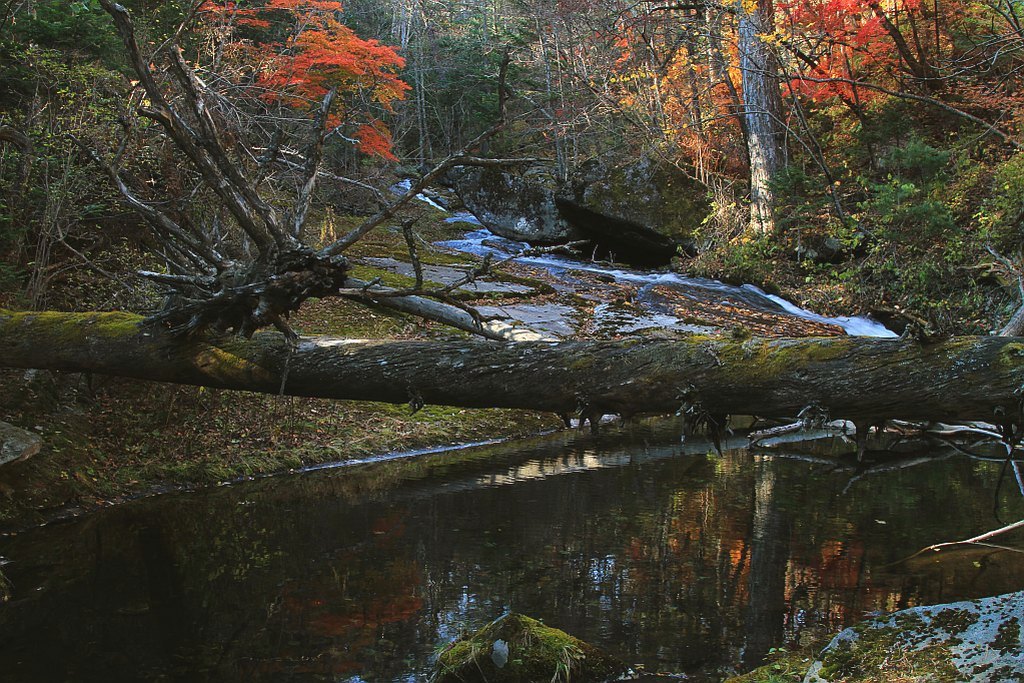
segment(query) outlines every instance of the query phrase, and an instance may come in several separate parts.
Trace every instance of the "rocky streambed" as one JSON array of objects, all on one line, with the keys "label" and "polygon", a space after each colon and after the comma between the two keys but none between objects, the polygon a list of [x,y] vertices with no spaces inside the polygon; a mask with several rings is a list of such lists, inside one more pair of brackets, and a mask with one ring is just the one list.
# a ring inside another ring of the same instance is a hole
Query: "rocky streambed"
[{"label": "rocky streambed", "polygon": [[[490,233],[471,213],[458,211],[446,219],[469,229],[463,238],[440,241],[434,245],[445,251],[491,259],[492,272],[458,288],[483,316],[503,319],[535,332],[534,338],[557,339],[586,338],[612,338],[633,335],[731,334],[741,336],[791,337],[850,335],[893,337],[897,334],[867,317],[825,317],[750,285],[732,285],[712,280],[688,277],[666,270],[642,271],[607,262],[597,262],[567,248],[538,248]],[[424,279],[446,287],[465,279],[468,266],[423,265]],[[415,273],[412,263],[391,257],[364,258],[367,265],[409,277]]]}]

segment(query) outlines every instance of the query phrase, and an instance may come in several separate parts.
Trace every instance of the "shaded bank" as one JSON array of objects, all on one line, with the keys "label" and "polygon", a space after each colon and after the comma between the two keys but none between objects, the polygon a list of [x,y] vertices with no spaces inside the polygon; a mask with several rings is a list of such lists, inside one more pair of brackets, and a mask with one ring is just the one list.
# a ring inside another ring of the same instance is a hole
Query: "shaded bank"
[{"label": "shaded bank", "polygon": [[[1019,585],[1022,555],[989,549],[963,557],[941,553],[921,562],[894,564],[926,544],[987,529],[997,465],[951,458],[931,465],[881,474],[844,492],[852,475],[823,466],[755,455],[726,442],[724,456],[708,455],[712,444],[696,437],[679,444],[680,421],[671,420],[599,435],[570,434],[500,446],[264,480],[191,494],[172,494],[112,508],[69,523],[0,539],[14,596],[0,611],[0,668],[19,680],[106,680],[123,677],[195,681],[352,680],[425,680],[438,647],[493,620],[507,609],[528,613],[649,671],[676,671],[714,682],[739,667],[741,653],[765,643],[789,646],[819,632],[834,633],[870,612],[1005,592]],[[1019,501],[1003,496],[1007,515],[1023,513]],[[783,565],[763,575],[769,553]],[[789,538],[770,536],[784,528]]]}]

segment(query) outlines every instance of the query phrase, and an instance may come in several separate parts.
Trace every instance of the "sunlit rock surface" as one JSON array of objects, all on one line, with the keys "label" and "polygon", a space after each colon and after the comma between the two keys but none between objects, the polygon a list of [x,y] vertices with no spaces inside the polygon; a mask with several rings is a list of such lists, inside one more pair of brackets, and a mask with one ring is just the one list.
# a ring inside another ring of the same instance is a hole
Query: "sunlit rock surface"
[{"label": "sunlit rock surface", "polygon": [[0,421],[0,466],[12,462],[26,459],[38,453],[42,445],[42,440],[38,435]]},{"label": "sunlit rock surface", "polygon": [[674,166],[649,158],[623,164],[613,159],[586,162],[574,170],[570,179],[559,188],[555,201],[563,217],[601,247],[601,252],[619,261],[642,267],[666,265],[680,248],[691,254],[697,253],[693,236],[710,210],[706,188]]},{"label": "sunlit rock surface", "polygon": [[541,184],[502,171],[478,168],[460,168],[455,175],[454,184],[459,197],[480,223],[493,233],[509,239],[536,244],[558,244],[583,237],[561,215],[555,203],[554,192]]},{"label": "sunlit rock surface", "polygon": [[982,599],[907,609],[848,628],[835,637],[811,666],[804,679],[804,683],[821,683],[837,681],[970,681],[974,683],[992,683],[1024,680],[1024,647],[1021,624],[1024,619],[1024,591]]},{"label": "sunlit rock surface", "polygon": [[558,191],[559,203],[585,209],[609,219],[643,226],[655,233],[679,242],[684,242],[692,236],[710,210],[706,187],[675,166],[649,157],[623,163],[612,160],[593,160],[582,164],[573,170],[571,177]]}]

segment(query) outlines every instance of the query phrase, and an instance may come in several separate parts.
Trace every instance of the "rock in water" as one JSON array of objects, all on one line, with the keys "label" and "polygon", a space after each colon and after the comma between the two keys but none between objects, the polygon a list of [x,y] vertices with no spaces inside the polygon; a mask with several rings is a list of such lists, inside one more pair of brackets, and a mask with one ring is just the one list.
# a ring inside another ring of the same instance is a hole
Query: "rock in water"
[{"label": "rock in water", "polygon": [[1024,681],[1024,648],[1021,626],[1024,621],[1024,591],[983,599],[908,609],[861,623],[839,633],[820,654],[807,673],[803,683],[824,683],[834,681],[879,681],[890,680],[967,681],[974,683],[1000,683],[1006,681]]},{"label": "rock in water", "polygon": [[471,636],[454,642],[440,655],[430,683],[548,683],[561,681],[565,683],[601,683],[634,675],[629,667],[619,660],[557,629],[549,627],[534,619],[518,614],[509,614],[498,619]]},{"label": "rock in water", "polygon": [[560,244],[582,237],[561,215],[555,203],[554,192],[539,182],[532,182],[511,174],[493,169],[458,167],[453,176],[453,183],[460,198],[468,209],[478,218],[482,225],[495,234],[505,238],[537,245]]},{"label": "rock in water", "polygon": [[558,189],[557,202],[568,220],[585,222],[597,230],[631,226],[642,226],[643,230],[617,235],[619,241],[637,240],[637,247],[665,248],[666,244],[682,244],[688,252],[694,248],[693,236],[711,210],[706,186],[692,178],[693,168],[689,174],[671,164],[649,157],[625,160],[612,157],[585,162],[573,170],[568,181]]},{"label": "rock in water", "polygon": [[38,453],[42,445],[42,440],[38,435],[0,421],[0,466],[12,462],[26,459]]}]

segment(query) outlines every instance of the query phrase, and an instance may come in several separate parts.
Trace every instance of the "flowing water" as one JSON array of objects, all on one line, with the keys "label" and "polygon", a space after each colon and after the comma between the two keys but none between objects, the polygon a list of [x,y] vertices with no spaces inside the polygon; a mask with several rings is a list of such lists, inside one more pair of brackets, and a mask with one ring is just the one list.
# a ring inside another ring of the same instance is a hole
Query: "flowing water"
[{"label": "flowing water", "polygon": [[[972,535],[998,525],[991,512],[998,465],[955,456],[912,467],[872,473],[785,456],[754,454],[734,436],[720,456],[698,438],[681,442],[678,419],[609,429],[597,436],[572,431],[530,440],[364,463],[145,499],[0,540],[13,598],[0,607],[0,681],[424,681],[439,647],[464,631],[477,629],[509,609],[535,616],[653,671],[672,671],[703,681],[758,662],[768,648],[837,629],[874,611],[1020,590],[1024,555],[991,548],[928,554],[901,562],[925,545]],[[1005,487],[1004,519],[1024,516],[1020,494]]]},{"label": "flowing water", "polygon": [[[200,491],[145,499],[0,539],[0,569],[12,586],[10,602],[0,604],[0,681],[424,681],[440,647],[512,609],[544,620],[647,670],[685,674],[689,680],[710,681],[760,663],[768,649],[835,631],[873,612],[1020,590],[1024,555],[991,547],[907,557],[929,544],[973,535],[998,525],[991,512],[999,465],[956,456],[865,471],[842,461],[750,452],[734,437],[719,456],[702,440],[681,441],[678,419],[614,428],[597,436],[571,432],[530,440],[360,462]],[[849,334],[889,336],[893,333],[867,318],[824,318],[760,290],[664,273],[644,273],[545,254],[517,258],[552,275],[557,289],[593,296],[595,321],[608,312],[598,282],[629,291],[631,317],[608,313],[616,333],[652,328],[692,329],[673,296],[755,312],[840,327]],[[478,230],[443,246],[507,259],[526,247]],[[999,504],[1006,518],[1024,516],[1022,497],[1008,489]],[[555,312],[537,309],[555,335],[575,333]]]},{"label": "flowing water", "polygon": [[[521,255],[529,249],[528,245],[496,236],[485,229],[477,229],[466,234],[462,239],[440,242],[439,246],[481,256],[489,255],[498,260],[513,259],[518,263],[540,267],[560,280],[567,291],[577,291],[572,273],[587,273],[628,288],[632,291],[631,297],[644,312],[633,324],[654,328],[671,328],[683,331],[707,331],[691,326],[666,303],[673,296],[709,304],[726,301],[732,306],[746,309],[747,314],[765,313],[776,316],[790,316],[797,319],[840,328],[849,335],[884,337],[899,336],[878,322],[863,316],[826,317],[804,309],[780,297],[769,294],[754,285],[731,285],[710,279],[689,277],[669,272],[651,273],[578,260],[555,254]],[[479,226],[479,221],[467,213],[457,213],[448,218],[449,222],[465,223]],[[632,332],[639,327],[622,330]]]}]

